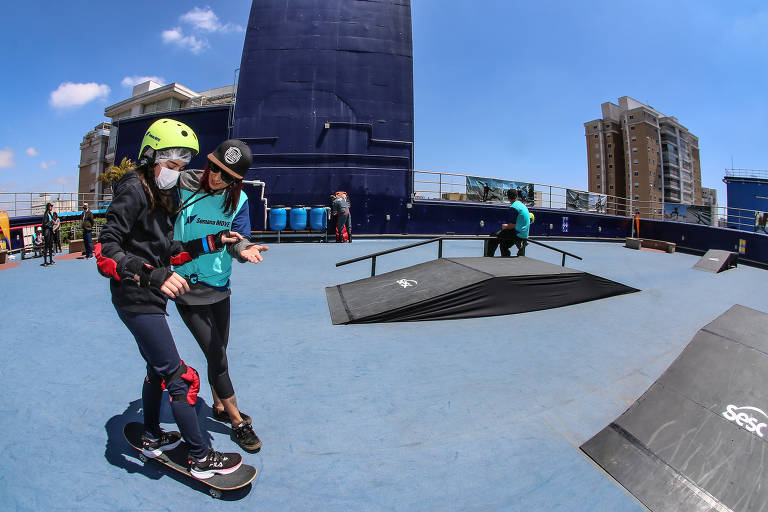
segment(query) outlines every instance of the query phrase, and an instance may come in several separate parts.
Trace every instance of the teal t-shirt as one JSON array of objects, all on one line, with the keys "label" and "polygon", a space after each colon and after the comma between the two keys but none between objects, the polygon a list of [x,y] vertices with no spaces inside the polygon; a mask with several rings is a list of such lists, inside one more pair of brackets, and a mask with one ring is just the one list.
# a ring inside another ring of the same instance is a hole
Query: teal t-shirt
[{"label": "teal t-shirt", "polygon": [[[225,194],[212,195],[194,203],[182,210],[177,217],[174,227],[174,239],[185,242],[195,239],[202,238],[210,234],[215,234],[223,230],[231,230],[233,221],[236,214],[247,200],[247,195],[241,192],[239,202],[232,214],[225,214],[223,210]],[[175,267],[174,270],[194,283],[201,282],[217,288],[228,287],[231,272],[232,256],[223,249],[212,253],[202,254],[190,262]],[[183,189],[180,191],[182,204],[193,196],[195,192]]]},{"label": "teal t-shirt", "polygon": [[515,230],[518,237],[523,239],[527,239],[529,235],[530,219],[529,211],[525,205],[517,199],[510,207],[510,223],[515,223],[516,225]]}]

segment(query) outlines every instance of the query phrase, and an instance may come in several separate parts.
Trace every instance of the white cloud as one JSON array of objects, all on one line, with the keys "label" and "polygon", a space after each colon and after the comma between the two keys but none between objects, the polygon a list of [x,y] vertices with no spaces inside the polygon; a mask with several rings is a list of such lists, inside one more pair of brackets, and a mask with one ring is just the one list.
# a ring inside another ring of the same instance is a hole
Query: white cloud
[{"label": "white cloud", "polygon": [[39,155],[39,153],[34,147],[30,147],[26,149],[26,154],[33,157]]},{"label": "white cloud", "polygon": [[184,36],[181,27],[174,27],[176,28],[162,31],[162,39],[165,44],[173,44],[183,49],[186,49],[195,54],[199,53],[205,48],[209,47],[207,40],[203,39],[199,39],[194,36]]},{"label": "white cloud", "polygon": [[44,169],[58,165],[58,164],[56,161],[52,160],[47,162],[44,161],[40,163],[41,168]]},{"label": "white cloud", "polygon": [[166,80],[162,77],[156,76],[142,76],[134,75],[124,77],[120,84],[124,87],[132,87],[138,84],[148,81],[152,81],[161,84],[165,84]]},{"label": "white cloud", "polygon": [[8,148],[4,148],[6,149],[0,150],[0,168],[13,167],[17,164],[13,161],[14,155],[12,150]]},{"label": "white cloud", "polygon": [[232,23],[222,24],[217,16],[210,7],[201,8],[195,7],[192,10],[181,16],[180,21],[191,24],[194,28],[209,32],[220,32],[224,33],[231,32],[243,32],[243,27]]},{"label": "white cloud", "polygon": [[104,98],[109,94],[110,88],[106,85],[93,82],[87,83],[80,83],[64,82],[54,91],[50,95],[50,105],[56,108],[79,107],[95,99]]},{"label": "white cloud", "polygon": [[56,183],[59,184],[66,184],[71,182],[71,179],[62,177],[60,177],[56,179]]}]

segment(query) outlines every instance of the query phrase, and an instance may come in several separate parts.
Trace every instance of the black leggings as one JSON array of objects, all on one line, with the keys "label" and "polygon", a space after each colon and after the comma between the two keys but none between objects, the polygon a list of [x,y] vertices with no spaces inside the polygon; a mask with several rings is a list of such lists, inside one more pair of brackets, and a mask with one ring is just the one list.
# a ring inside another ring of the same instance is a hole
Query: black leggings
[{"label": "black leggings", "polygon": [[214,304],[195,306],[176,303],[177,309],[184,322],[197,341],[207,360],[207,368],[208,381],[220,399],[226,399],[234,396],[234,390],[228,372],[228,363],[226,351],[229,333],[230,311],[230,300],[229,297]]}]

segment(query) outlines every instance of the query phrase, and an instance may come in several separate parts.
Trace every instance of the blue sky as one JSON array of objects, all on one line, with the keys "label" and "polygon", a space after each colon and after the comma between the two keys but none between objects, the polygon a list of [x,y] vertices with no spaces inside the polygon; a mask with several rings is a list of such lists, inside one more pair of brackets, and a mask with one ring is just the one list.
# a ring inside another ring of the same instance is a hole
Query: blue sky
[{"label": "blue sky", "polygon": [[[763,147],[768,125],[767,109],[768,6],[764,2],[674,1],[607,2],[484,0],[480,2],[445,0],[412,0],[414,49],[415,159],[417,169],[461,172],[586,189],[586,156],[583,122],[600,117],[600,104],[627,95],[649,104],[666,115],[674,115],[700,139],[703,186],[718,188],[720,205],[725,205],[725,188],[721,180],[725,167],[768,168]],[[0,88],[0,191],[75,191],[81,137],[104,119],[103,107],[129,97],[131,78],[153,76],[201,90],[229,84],[239,61],[251,1],[189,2],[47,2],[33,0],[18,3],[0,19],[0,69],[4,70]]]}]

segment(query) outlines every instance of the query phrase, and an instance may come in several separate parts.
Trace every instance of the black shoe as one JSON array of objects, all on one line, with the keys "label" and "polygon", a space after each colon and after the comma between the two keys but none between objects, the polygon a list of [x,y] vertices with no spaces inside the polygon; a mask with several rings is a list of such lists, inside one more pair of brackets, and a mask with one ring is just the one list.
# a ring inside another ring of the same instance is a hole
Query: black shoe
[{"label": "black shoe", "polygon": [[262,443],[256,434],[255,434],[251,425],[243,422],[233,427],[232,428],[237,442],[244,450],[256,452],[260,450]]},{"label": "black shoe", "polygon": [[175,431],[171,431],[167,432],[162,432],[162,433],[159,439],[151,439],[144,434],[141,439],[142,443],[142,453],[148,457],[155,458],[161,455],[163,451],[171,450],[177,447],[181,441],[181,436],[179,432]]},{"label": "black shoe", "polygon": [[[213,407],[213,412],[212,416],[215,420],[226,423],[231,423],[231,419],[225,410],[220,411]],[[251,417],[241,411],[239,411],[241,417],[243,421],[249,425],[253,424],[252,423]]]},{"label": "black shoe", "polygon": [[190,474],[194,477],[200,479],[206,479],[218,474],[229,474],[237,470],[242,465],[242,455],[235,453],[224,453],[215,451],[211,448],[206,458],[202,461],[198,461],[193,458],[188,460]]}]

